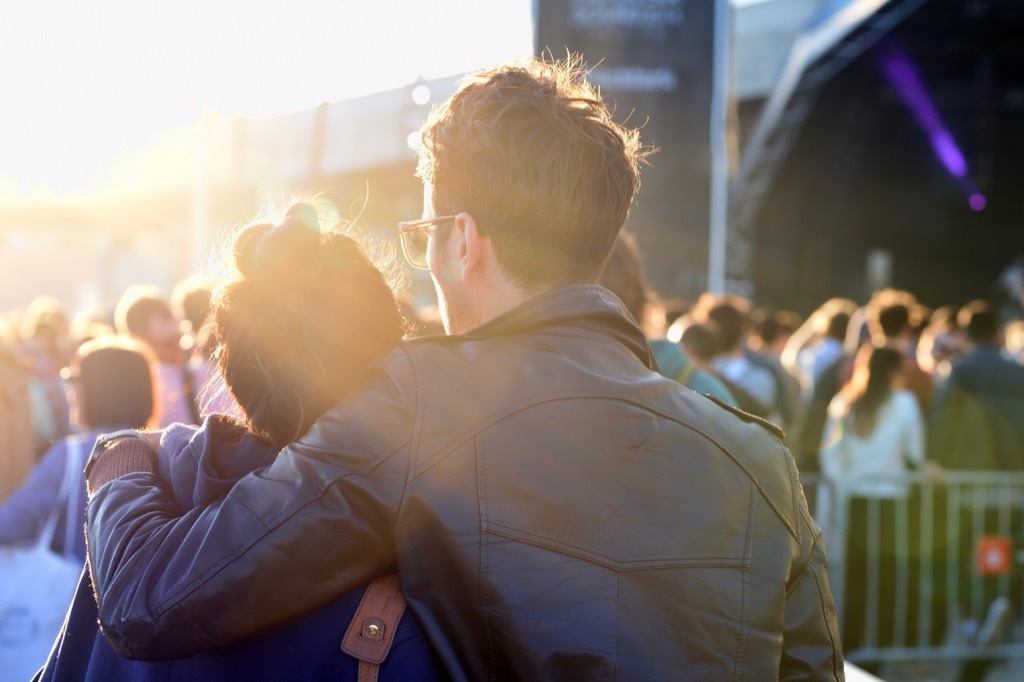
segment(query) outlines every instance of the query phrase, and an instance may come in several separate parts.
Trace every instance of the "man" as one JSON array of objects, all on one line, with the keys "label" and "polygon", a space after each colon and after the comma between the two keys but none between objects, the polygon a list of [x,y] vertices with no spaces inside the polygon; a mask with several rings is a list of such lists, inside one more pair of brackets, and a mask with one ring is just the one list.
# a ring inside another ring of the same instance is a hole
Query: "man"
[{"label": "man", "polygon": [[365,377],[363,384],[265,469],[239,481],[224,501],[179,517],[148,460],[115,448],[99,453],[91,478],[90,554],[103,627],[116,648],[128,656],[177,657],[250,634],[303,612],[396,567],[406,599],[454,679],[707,679],[842,678],[842,661],[820,534],[807,511],[793,462],[776,431],[751,417],[735,414],[655,373],[649,345],[618,299],[595,284],[638,187],[642,151],[636,132],[617,126],[578,68],[539,63],[497,68],[468,79],[451,99],[431,115],[422,132],[420,175],[425,184],[424,220],[402,224],[403,245],[410,263],[431,270],[449,336],[408,341]]},{"label": "man", "polygon": [[771,370],[754,361],[747,347],[746,336],[748,324],[749,302],[741,297],[729,294],[720,295],[704,293],[695,307],[694,317],[713,328],[718,339],[717,351],[710,367],[722,378],[742,409],[777,424],[783,424],[779,408],[779,393],[778,381]]},{"label": "man", "polygon": [[929,458],[949,469],[999,471],[1024,470],[1024,366],[1000,355],[1000,326],[994,305],[977,299],[965,305],[958,314],[958,323],[966,332],[969,345],[968,353],[953,366],[949,376],[938,393],[929,415]]}]

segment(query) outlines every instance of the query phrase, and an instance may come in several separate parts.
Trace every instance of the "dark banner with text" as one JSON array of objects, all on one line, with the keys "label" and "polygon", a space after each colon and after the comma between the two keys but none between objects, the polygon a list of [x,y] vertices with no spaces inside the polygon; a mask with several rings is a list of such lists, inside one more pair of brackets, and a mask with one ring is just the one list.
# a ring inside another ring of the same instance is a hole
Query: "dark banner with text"
[{"label": "dark banner with text", "polygon": [[615,104],[615,119],[641,129],[641,141],[661,149],[643,169],[641,190],[626,227],[637,234],[644,255],[649,283],[663,296],[694,296],[706,287],[711,180],[710,125],[713,77],[715,1],[706,0],[536,0],[535,53],[564,57],[567,50],[581,55],[591,69],[590,81],[599,86],[603,96]]}]

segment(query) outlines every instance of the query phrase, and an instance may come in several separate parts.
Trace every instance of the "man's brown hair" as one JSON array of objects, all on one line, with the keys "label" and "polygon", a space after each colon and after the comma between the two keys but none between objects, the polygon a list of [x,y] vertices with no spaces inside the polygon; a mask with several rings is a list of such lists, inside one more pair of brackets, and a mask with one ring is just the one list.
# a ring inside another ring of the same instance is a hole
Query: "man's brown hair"
[{"label": "man's brown hair", "polygon": [[497,260],[508,277],[527,290],[563,283],[596,282],[639,187],[639,164],[651,151],[640,146],[638,132],[614,122],[598,91],[585,80],[586,73],[579,59],[571,58],[564,61],[536,60],[519,65],[503,65],[468,77],[448,101],[433,111],[421,130],[419,176],[429,186],[434,209],[439,215],[465,211],[472,214],[483,234],[491,238]]}]

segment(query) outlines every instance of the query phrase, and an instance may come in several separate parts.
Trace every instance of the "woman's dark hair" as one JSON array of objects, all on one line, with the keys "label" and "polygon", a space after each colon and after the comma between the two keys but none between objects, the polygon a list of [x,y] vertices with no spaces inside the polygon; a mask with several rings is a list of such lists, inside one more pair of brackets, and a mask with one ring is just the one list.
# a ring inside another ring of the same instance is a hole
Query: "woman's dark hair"
[{"label": "woman's dark hair", "polygon": [[903,356],[899,350],[885,346],[872,347],[866,345],[856,358],[854,373],[847,385],[843,390],[849,404],[849,413],[852,418],[854,432],[864,438],[871,434],[875,426],[878,409],[882,406],[892,393],[892,377],[903,369]]},{"label": "woman's dark hair", "polygon": [[358,242],[339,232],[321,232],[316,211],[310,204],[293,204],[280,224],[254,224],[240,232],[233,245],[233,257],[238,275],[213,298],[211,314],[214,334],[218,340],[217,361],[228,387],[245,414],[247,427],[260,439],[279,448],[301,436],[323,412],[342,398],[371,363],[399,342],[405,329],[394,294],[381,272],[373,265]]},{"label": "woman's dark hair", "polygon": [[147,346],[130,338],[110,335],[97,338],[82,344],[71,361],[70,374],[79,398],[79,421],[88,428],[144,428],[155,424],[157,408],[152,368],[155,360]]}]

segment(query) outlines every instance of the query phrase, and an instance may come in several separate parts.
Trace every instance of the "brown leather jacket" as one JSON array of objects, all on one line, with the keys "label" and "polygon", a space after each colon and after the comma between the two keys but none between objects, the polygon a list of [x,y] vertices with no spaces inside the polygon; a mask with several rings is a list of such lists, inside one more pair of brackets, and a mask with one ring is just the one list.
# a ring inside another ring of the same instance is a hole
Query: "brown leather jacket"
[{"label": "brown leather jacket", "polygon": [[244,636],[317,606],[397,565],[406,598],[454,679],[708,679],[843,679],[843,665],[820,533],[809,515],[792,459],[772,426],[724,408],[653,371],[649,346],[614,296],[598,286],[573,285],[555,289],[462,336],[409,340],[367,376],[365,383],[266,468],[241,480],[222,503],[181,516],[157,476],[136,472],[100,487],[90,505],[88,536],[102,627],[115,647],[128,657],[177,657]]}]

